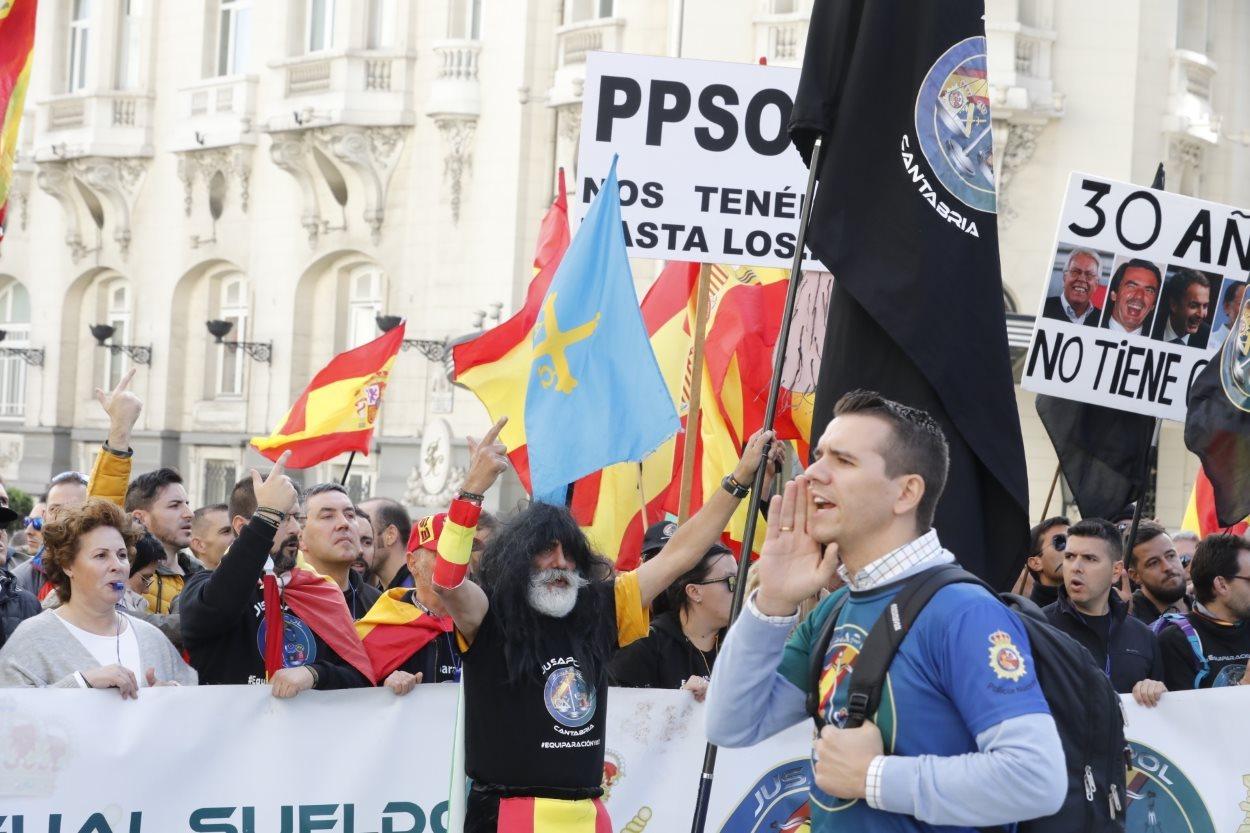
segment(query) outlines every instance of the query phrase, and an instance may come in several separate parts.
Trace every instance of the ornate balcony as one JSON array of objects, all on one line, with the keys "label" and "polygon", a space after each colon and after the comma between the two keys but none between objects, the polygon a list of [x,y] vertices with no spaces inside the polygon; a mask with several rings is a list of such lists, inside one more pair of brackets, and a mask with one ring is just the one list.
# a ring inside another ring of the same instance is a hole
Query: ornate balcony
[{"label": "ornate balcony", "polygon": [[1171,60],[1169,98],[1164,120],[1164,130],[1177,136],[1213,144],[1218,142],[1222,118],[1213,111],[1211,95],[1212,81],[1218,66],[1205,55],[1193,51],[1178,49],[1173,52]]},{"label": "ornate balcony", "polygon": [[61,160],[93,156],[112,157],[151,157],[153,153],[151,130],[152,96],[146,93],[106,91],[87,94],[76,93],[50,97],[37,103],[38,127],[34,153],[37,161]]},{"label": "ornate balcony", "polygon": [[765,58],[770,66],[800,67],[806,43],[809,13],[800,12],[785,14],[759,15],[754,18],[755,56]]},{"label": "ornate balcony", "polygon": [[549,105],[557,107],[580,102],[585,78],[585,66],[587,55],[594,51],[620,51],[622,47],[625,21],[619,18],[599,18],[561,26],[556,30],[558,55],[556,72],[549,94]]},{"label": "ornate balcony", "polygon": [[258,78],[254,74],[205,79],[179,90],[179,118],[173,143],[174,151],[190,151],[241,145],[255,145],[257,141],[256,109]]},{"label": "ornate balcony", "polygon": [[435,59],[438,65],[437,75],[431,87],[425,114],[435,118],[446,116],[476,118],[480,113],[480,89],[478,77],[480,42],[475,40],[445,40],[434,43]]},{"label": "ornate balcony", "polygon": [[271,112],[266,121],[266,130],[272,131],[331,125],[386,126],[412,125],[415,118],[409,79],[412,56],[405,52],[340,50],[299,56],[271,63],[269,67],[281,72],[282,92],[275,112]]}]

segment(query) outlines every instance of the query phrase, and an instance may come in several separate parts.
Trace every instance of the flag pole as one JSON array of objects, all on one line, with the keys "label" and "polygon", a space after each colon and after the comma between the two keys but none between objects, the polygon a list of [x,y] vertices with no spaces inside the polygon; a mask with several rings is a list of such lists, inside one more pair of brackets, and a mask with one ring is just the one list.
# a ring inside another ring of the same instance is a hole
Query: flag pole
[{"label": "flag pole", "polygon": [[347,482],[350,471],[356,452],[351,451],[339,485],[346,487]]},{"label": "flag pole", "polygon": [[701,264],[697,286],[694,338],[691,361],[691,376],[683,451],[678,511],[678,524],[684,523],[689,517],[692,497],[695,457],[700,429],[702,376],[703,378],[705,334],[708,312],[710,288],[710,264]]},{"label": "flag pole", "polygon": [[[802,268],[814,190],[822,158],[823,144],[822,137],[817,136],[813,145],[806,189],[801,211],[797,240],[775,354],[773,370],[762,428],[766,430],[771,429],[775,420],[786,351]],[[734,592],[730,616],[731,623],[736,620],[742,608],[750,559],[759,513],[755,508],[759,496],[763,493],[764,481],[769,459],[767,447],[757,467],[747,503],[751,510],[747,512],[744,531],[742,555],[739,560],[737,582]],[[718,748],[709,742],[706,748],[691,829],[692,833],[704,833]]]},{"label": "flag pole", "polygon": [[1057,464],[1056,468],[1043,508],[1041,517],[1039,523],[1044,521],[1049,515],[1050,507],[1053,497],[1061,472],[1061,464]]}]

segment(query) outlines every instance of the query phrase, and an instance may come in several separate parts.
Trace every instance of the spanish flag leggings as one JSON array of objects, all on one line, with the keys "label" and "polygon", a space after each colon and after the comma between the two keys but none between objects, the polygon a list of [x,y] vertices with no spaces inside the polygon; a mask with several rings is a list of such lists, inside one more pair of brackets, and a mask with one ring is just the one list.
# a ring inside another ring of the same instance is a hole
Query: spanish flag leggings
[{"label": "spanish flag leggings", "polygon": [[569,800],[527,797],[502,797],[471,789],[466,809],[465,833],[612,833],[611,823],[606,809],[600,799]]}]

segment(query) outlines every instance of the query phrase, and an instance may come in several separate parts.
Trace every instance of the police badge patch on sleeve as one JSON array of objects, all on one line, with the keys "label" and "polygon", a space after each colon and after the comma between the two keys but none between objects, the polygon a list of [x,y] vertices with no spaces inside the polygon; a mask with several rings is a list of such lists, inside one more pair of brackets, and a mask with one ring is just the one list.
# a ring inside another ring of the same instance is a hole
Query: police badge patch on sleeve
[{"label": "police badge patch on sleeve", "polygon": [[1017,647],[1013,644],[1011,636],[1001,629],[989,635],[989,664],[991,669],[999,679],[1009,680],[1014,682],[1020,680],[1027,672],[1024,660]]}]

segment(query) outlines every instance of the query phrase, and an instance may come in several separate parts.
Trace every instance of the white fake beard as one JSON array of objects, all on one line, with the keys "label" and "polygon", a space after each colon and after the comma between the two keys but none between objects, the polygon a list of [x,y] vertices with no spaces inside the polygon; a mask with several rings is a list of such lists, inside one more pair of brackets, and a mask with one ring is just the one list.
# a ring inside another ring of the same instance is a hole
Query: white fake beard
[{"label": "white fake beard", "polygon": [[[530,605],[540,614],[554,618],[564,618],[572,611],[576,604],[579,591],[589,583],[587,579],[574,570],[552,568],[537,572],[530,579],[528,598]],[[562,578],[567,582],[567,586],[559,586],[553,583]]]}]

